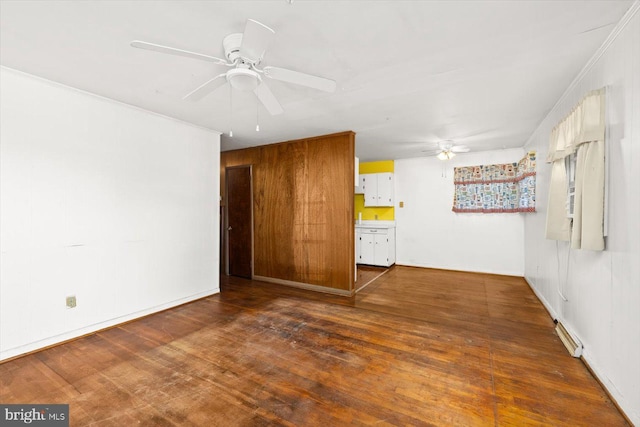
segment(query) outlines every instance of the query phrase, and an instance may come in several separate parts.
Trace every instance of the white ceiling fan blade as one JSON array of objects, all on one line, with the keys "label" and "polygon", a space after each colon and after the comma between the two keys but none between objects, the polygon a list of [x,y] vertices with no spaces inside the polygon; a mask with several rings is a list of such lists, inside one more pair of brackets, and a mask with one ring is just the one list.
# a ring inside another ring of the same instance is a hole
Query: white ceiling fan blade
[{"label": "white ceiling fan blade", "polygon": [[307,74],[282,68],[268,66],[263,69],[265,75],[270,78],[286,82],[313,88],[327,92],[334,92],[336,87],[336,82],[332,80]]},{"label": "white ceiling fan blade", "polygon": [[450,151],[453,146],[454,146],[453,142],[450,140],[442,140],[437,143],[437,147],[441,150],[439,151]]},{"label": "white ceiling fan blade", "polygon": [[146,42],[142,41],[135,40],[130,43],[132,47],[164,53],[196,59],[212,62],[223,65],[229,65],[225,60],[215,57],[207,55],[184,50],[160,45]]},{"label": "white ceiling fan blade", "polygon": [[460,145],[455,145],[451,147],[450,151],[457,153],[465,153],[470,151],[470,148],[466,146]]},{"label": "white ceiling fan blade", "polygon": [[225,83],[226,83],[226,79],[222,78],[226,76],[226,72],[211,79],[206,82],[183,97],[183,100],[189,99],[190,100],[196,101],[201,99],[214,91]]},{"label": "white ceiling fan blade", "polygon": [[461,135],[457,135],[453,138],[452,139],[457,141],[461,141],[467,139],[475,139],[480,136],[490,134],[492,134],[501,129],[495,128],[490,128],[488,129],[474,132]]},{"label": "white ceiling fan blade", "polygon": [[283,108],[273,94],[266,84],[263,81],[254,91],[255,94],[271,115],[277,115],[283,113]]},{"label": "white ceiling fan blade", "polygon": [[243,58],[254,63],[260,62],[275,33],[275,31],[261,23],[251,19],[248,19],[246,23],[244,32],[242,38],[239,55]]},{"label": "white ceiling fan blade", "polygon": [[425,153],[422,155],[427,156],[434,156],[442,152],[442,150],[423,150],[420,152]]}]

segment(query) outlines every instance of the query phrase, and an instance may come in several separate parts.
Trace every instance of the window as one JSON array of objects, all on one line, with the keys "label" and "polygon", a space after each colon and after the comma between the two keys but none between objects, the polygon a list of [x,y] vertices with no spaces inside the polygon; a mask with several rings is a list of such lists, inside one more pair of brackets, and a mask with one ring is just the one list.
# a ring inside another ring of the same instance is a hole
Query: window
[{"label": "window", "polygon": [[568,115],[553,128],[550,137],[547,162],[552,164],[547,212],[546,235],[547,239],[570,241],[572,249],[604,250],[605,246],[604,235],[605,175],[605,88],[588,93]]}]

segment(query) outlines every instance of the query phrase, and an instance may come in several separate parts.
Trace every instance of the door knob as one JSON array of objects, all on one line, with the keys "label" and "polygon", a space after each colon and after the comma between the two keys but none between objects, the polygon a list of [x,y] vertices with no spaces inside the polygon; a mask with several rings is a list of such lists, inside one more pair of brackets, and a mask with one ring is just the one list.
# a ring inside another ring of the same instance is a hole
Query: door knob
[{"label": "door knob", "polygon": [[231,226],[228,226],[228,229],[229,231],[233,229],[232,228]]}]

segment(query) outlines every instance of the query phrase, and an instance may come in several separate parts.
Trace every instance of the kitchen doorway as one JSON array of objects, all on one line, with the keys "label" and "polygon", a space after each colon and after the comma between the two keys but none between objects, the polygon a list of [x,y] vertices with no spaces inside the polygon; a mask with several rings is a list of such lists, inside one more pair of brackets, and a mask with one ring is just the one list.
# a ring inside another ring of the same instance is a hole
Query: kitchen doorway
[{"label": "kitchen doorway", "polygon": [[240,277],[251,279],[253,274],[253,226],[252,203],[252,171],[250,166],[227,167],[225,180],[226,184],[226,224],[227,274]]}]

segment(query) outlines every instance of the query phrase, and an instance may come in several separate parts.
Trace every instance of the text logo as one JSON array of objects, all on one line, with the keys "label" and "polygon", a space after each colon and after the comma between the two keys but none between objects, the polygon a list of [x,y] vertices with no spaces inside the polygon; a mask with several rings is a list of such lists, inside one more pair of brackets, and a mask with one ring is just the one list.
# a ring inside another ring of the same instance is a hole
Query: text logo
[{"label": "text logo", "polygon": [[18,426],[57,427],[69,427],[69,404],[0,404],[0,425],[9,427]]}]

